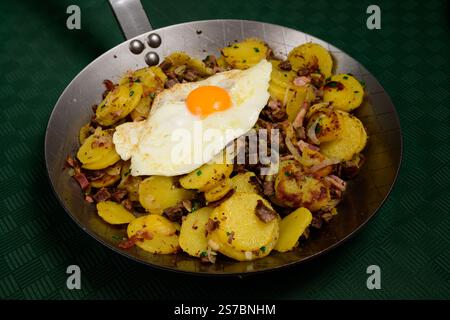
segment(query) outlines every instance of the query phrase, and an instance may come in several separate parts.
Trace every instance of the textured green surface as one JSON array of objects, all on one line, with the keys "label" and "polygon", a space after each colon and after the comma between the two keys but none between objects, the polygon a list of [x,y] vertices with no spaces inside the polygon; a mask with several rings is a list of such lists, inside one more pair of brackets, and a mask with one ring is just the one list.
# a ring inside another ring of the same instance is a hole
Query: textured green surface
[{"label": "textured green surface", "polygon": [[[367,7],[372,1],[292,1],[212,1],[193,6],[193,1],[143,1],[155,28],[186,21],[216,18],[243,18],[275,23],[301,30],[323,39],[344,50],[367,67],[388,91],[399,113],[404,136],[404,155],[402,169],[395,189],[375,219],[360,233],[345,245],[310,263],[281,272],[241,279],[201,278],[158,271],[128,260],[103,247],[80,230],[58,204],[47,182],[43,154],[43,143],[46,124],[53,106],[62,90],[81,69],[98,55],[122,41],[122,36],[106,1],[2,1],[0,5],[0,153],[0,298],[64,298],[238,298],[370,298],[450,298],[450,216],[448,208],[450,167],[449,45],[448,1],[376,1],[382,11],[382,30],[370,31],[365,26]],[[66,6],[77,3],[82,9],[82,30],[70,31],[65,28]],[[77,263],[82,269],[82,291],[66,290],[66,266]],[[366,290],[366,266],[378,264],[382,271],[382,290]]]}]

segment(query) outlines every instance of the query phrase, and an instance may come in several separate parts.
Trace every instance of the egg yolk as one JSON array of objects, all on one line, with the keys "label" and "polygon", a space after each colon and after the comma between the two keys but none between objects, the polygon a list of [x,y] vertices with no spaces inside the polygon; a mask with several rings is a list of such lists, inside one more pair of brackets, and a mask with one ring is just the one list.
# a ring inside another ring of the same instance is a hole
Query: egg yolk
[{"label": "egg yolk", "polygon": [[186,104],[188,109],[192,114],[200,116],[205,117],[215,112],[225,110],[231,107],[231,99],[227,91],[220,87],[216,86],[201,86],[191,91],[187,97]]}]

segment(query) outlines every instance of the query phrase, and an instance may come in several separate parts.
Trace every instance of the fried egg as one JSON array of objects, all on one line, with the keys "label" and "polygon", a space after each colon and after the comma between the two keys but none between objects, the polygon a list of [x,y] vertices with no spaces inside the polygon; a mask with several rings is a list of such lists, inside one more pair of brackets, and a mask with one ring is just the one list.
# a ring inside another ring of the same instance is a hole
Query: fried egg
[{"label": "fried egg", "polygon": [[255,124],[261,111],[267,103],[269,96],[268,88],[272,66],[267,60],[263,60],[247,70],[232,70],[219,73],[199,82],[183,83],[177,84],[171,88],[163,91],[155,98],[149,116],[145,121],[125,123],[116,127],[113,140],[117,152],[123,160],[131,159],[131,172],[132,176],[147,175],[173,176],[189,173],[211,160],[225,148],[227,144],[250,130]]}]

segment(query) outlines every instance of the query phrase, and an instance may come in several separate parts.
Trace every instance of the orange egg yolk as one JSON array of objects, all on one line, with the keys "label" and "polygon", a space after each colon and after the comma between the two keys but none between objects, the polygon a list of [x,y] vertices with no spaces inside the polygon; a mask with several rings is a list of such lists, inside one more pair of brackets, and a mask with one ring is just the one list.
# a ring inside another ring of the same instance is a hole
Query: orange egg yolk
[{"label": "orange egg yolk", "polygon": [[231,107],[231,99],[227,91],[220,87],[216,86],[201,86],[191,91],[187,97],[186,104],[189,111],[193,114],[201,117],[205,117],[211,114],[216,112],[225,110]]}]

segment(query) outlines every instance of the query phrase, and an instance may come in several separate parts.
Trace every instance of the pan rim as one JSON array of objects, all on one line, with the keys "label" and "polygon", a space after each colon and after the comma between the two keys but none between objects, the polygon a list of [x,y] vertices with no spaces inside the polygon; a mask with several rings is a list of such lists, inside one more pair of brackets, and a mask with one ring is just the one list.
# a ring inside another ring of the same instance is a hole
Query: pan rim
[{"label": "pan rim", "polygon": [[[62,98],[71,86],[80,76],[88,68],[110,52],[123,44],[143,36],[145,34],[197,23],[220,22],[246,22],[270,25],[280,28],[284,28],[295,32],[299,32],[313,37],[326,43],[328,42],[304,32],[288,27],[272,23],[253,20],[241,19],[208,19],[206,20],[200,20],[184,22],[156,29],[126,40],[118,44],[94,59],[81,70],[78,73],[68,84],[61,93],[53,108],[48,120],[44,140],[44,156],[46,169],[51,188],[62,208],[81,229],[102,245],[123,256],[146,266],[158,269],[184,274],[207,277],[214,276],[224,277],[233,276],[244,277],[264,273],[278,271],[308,262],[321,256],[351,239],[377,215],[396,185],[403,161],[403,135],[400,120],[396,109],[388,93],[385,91],[386,96],[393,108],[393,114],[398,125],[399,139],[400,140],[398,165],[395,171],[395,175],[385,196],[380,202],[369,217],[350,233],[341,239],[322,250],[297,261],[293,261],[282,265],[255,270],[240,272],[199,272],[183,270],[173,267],[158,265],[144,260],[129,254],[107,242],[102,238],[84,226],[70,211],[66,206],[62,198],[56,190],[55,185],[50,175],[48,147],[50,143],[49,139],[49,130],[57,107],[60,103]],[[366,66],[359,64],[367,70]],[[345,54],[345,52],[335,47]]]}]

